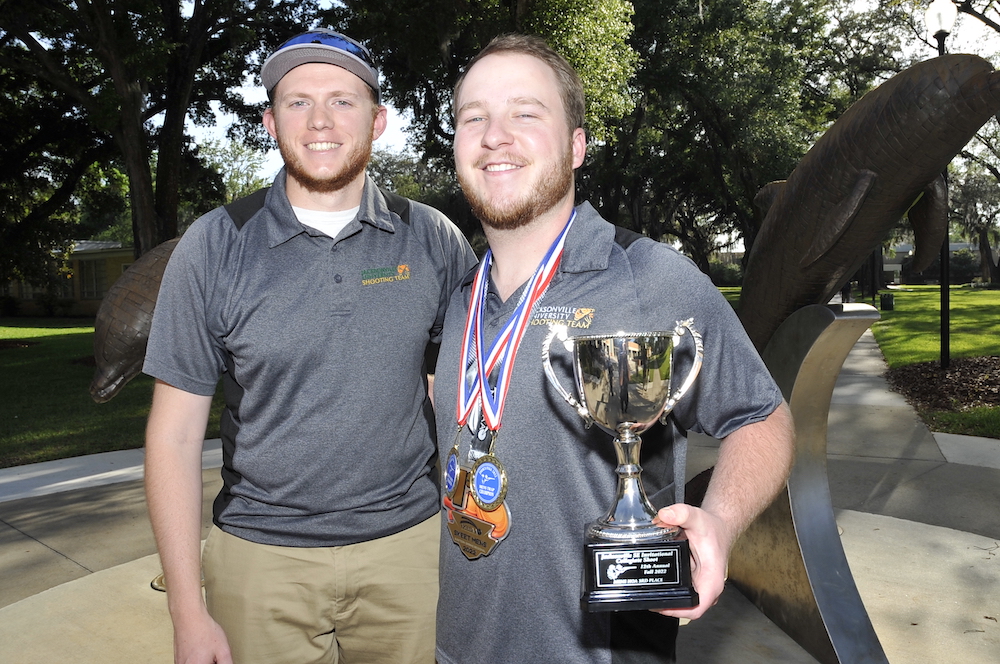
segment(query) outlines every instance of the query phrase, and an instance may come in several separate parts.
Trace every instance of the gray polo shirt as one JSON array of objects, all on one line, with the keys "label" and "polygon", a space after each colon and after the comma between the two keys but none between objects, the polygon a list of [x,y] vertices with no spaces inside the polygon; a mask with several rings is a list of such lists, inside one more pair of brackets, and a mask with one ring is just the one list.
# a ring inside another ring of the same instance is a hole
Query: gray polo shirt
[{"label": "gray polo shirt", "polygon": [[[705,363],[695,385],[673,412],[680,427],[722,438],[746,424],[762,420],[780,404],[782,396],[729,304],[692,262],[664,244],[643,237],[626,246],[616,240],[616,230],[588,204],[582,204],[566,240],[563,258],[547,292],[534,310],[517,354],[502,423],[493,451],[506,468],[510,484],[505,498],[511,512],[509,533],[489,556],[468,561],[444,529],[441,553],[441,585],[437,622],[438,661],[444,664],[487,664],[536,661],[610,664],[612,631],[622,629],[631,612],[612,617],[606,613],[585,613],[580,607],[585,525],[604,515],[614,502],[617,464],[611,436],[595,426],[589,429],[546,379],[541,362],[541,345],[552,323],[569,325],[571,334],[672,331],[677,321],[690,319],[704,338]],[[459,357],[472,275],[454,295],[448,311],[435,385],[442,464],[456,436],[455,411]],[[643,436],[643,482],[657,506],[673,503],[675,472],[670,448],[647,431]],[[501,302],[492,284],[486,298],[484,324],[487,347],[520,301],[520,290]],[[566,389],[572,389],[571,355],[557,343],[552,346],[553,367]],[[457,441],[463,460],[470,446],[470,436],[464,431]],[[673,450],[683,459],[684,449]]]},{"label": "gray polo shirt", "polygon": [[434,460],[433,416],[426,391],[424,352],[429,342],[438,341],[449,295],[476,259],[466,240],[449,220],[432,208],[411,201],[408,224],[387,208],[384,198],[368,177],[358,216],[333,239],[297,221],[285,194],[285,171],[280,172],[261,207],[239,230],[223,207],[204,215],[186,232],[169,261],[159,293],[143,371],[178,388],[199,395],[213,395],[220,375],[224,377],[226,405],[222,420],[224,486],[215,503],[214,522],[225,531],[253,542],[290,546],[329,546],[350,544],[396,533],[431,516],[437,508],[436,478],[430,476]]}]

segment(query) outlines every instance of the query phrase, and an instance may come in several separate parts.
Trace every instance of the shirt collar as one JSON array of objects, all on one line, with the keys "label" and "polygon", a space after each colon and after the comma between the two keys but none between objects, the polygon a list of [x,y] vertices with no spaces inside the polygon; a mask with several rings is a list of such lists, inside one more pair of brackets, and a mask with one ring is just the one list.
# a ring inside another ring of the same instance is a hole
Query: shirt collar
[{"label": "shirt collar", "polygon": [[384,231],[395,232],[393,217],[381,192],[370,176],[366,173],[365,182],[358,219]]},{"label": "shirt collar", "polygon": [[[564,251],[558,270],[564,273],[581,273],[591,271],[599,271],[607,269],[610,261],[611,249],[615,239],[615,227],[603,219],[592,205],[586,201],[576,207],[577,217],[565,240]],[[470,269],[461,282],[461,289],[465,290],[473,283],[479,265]]]},{"label": "shirt collar", "polygon": [[[306,227],[298,221],[287,197],[286,186],[286,171],[283,167],[275,178],[266,199],[265,205],[272,213],[273,222],[269,226],[270,247],[275,247],[302,233],[308,232]],[[360,208],[356,220],[388,232],[395,232],[393,218],[379,189],[369,175],[366,173]]]},{"label": "shirt collar", "polygon": [[576,207],[577,216],[566,238],[563,255],[558,270],[564,273],[579,273],[591,271],[601,271],[607,269],[610,261],[611,250],[615,240],[615,227],[603,219],[591,204],[586,201]]}]

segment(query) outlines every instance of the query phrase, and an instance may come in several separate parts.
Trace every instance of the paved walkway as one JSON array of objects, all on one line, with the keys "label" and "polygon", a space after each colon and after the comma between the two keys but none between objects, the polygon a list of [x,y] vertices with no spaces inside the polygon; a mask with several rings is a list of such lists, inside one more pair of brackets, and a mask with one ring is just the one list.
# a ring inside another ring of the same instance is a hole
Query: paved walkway
[{"label": "paved walkway", "polygon": [[[834,392],[828,437],[830,486],[845,549],[864,602],[890,662],[898,664],[999,662],[1000,646],[1000,441],[929,433],[913,411],[880,377],[886,368],[871,333],[864,334],[849,356]],[[0,663],[71,662],[78,664],[171,663],[171,632],[163,595],[148,588],[159,567],[145,509],[141,481],[141,449],[0,470]],[[730,587],[707,616],[682,628],[678,644],[681,662],[730,664],[808,663],[814,660]],[[211,500],[220,487],[218,444],[208,441],[205,457],[205,523],[209,524]],[[715,441],[694,438],[688,461],[692,475],[714,464]]]}]

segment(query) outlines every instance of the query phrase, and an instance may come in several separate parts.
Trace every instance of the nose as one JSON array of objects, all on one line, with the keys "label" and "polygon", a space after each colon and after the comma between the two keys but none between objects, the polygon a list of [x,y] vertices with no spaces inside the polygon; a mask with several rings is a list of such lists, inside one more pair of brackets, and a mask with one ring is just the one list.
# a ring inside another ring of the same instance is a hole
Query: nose
[{"label": "nose", "polygon": [[482,135],[482,146],[491,149],[496,149],[513,143],[513,134],[507,121],[503,118],[489,118],[486,128]]},{"label": "nose", "polygon": [[320,130],[332,128],[334,125],[333,113],[322,104],[317,104],[311,110],[309,117],[309,128],[313,130]]}]

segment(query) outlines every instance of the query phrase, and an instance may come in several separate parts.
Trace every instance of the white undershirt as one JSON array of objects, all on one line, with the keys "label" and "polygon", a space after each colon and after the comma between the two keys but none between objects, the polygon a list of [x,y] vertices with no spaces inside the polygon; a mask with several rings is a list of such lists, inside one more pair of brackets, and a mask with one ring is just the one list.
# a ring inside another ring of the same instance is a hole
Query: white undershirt
[{"label": "white undershirt", "polygon": [[300,222],[325,234],[332,238],[336,237],[344,227],[356,217],[361,205],[348,210],[338,211],[319,211],[292,206],[293,211]]}]

